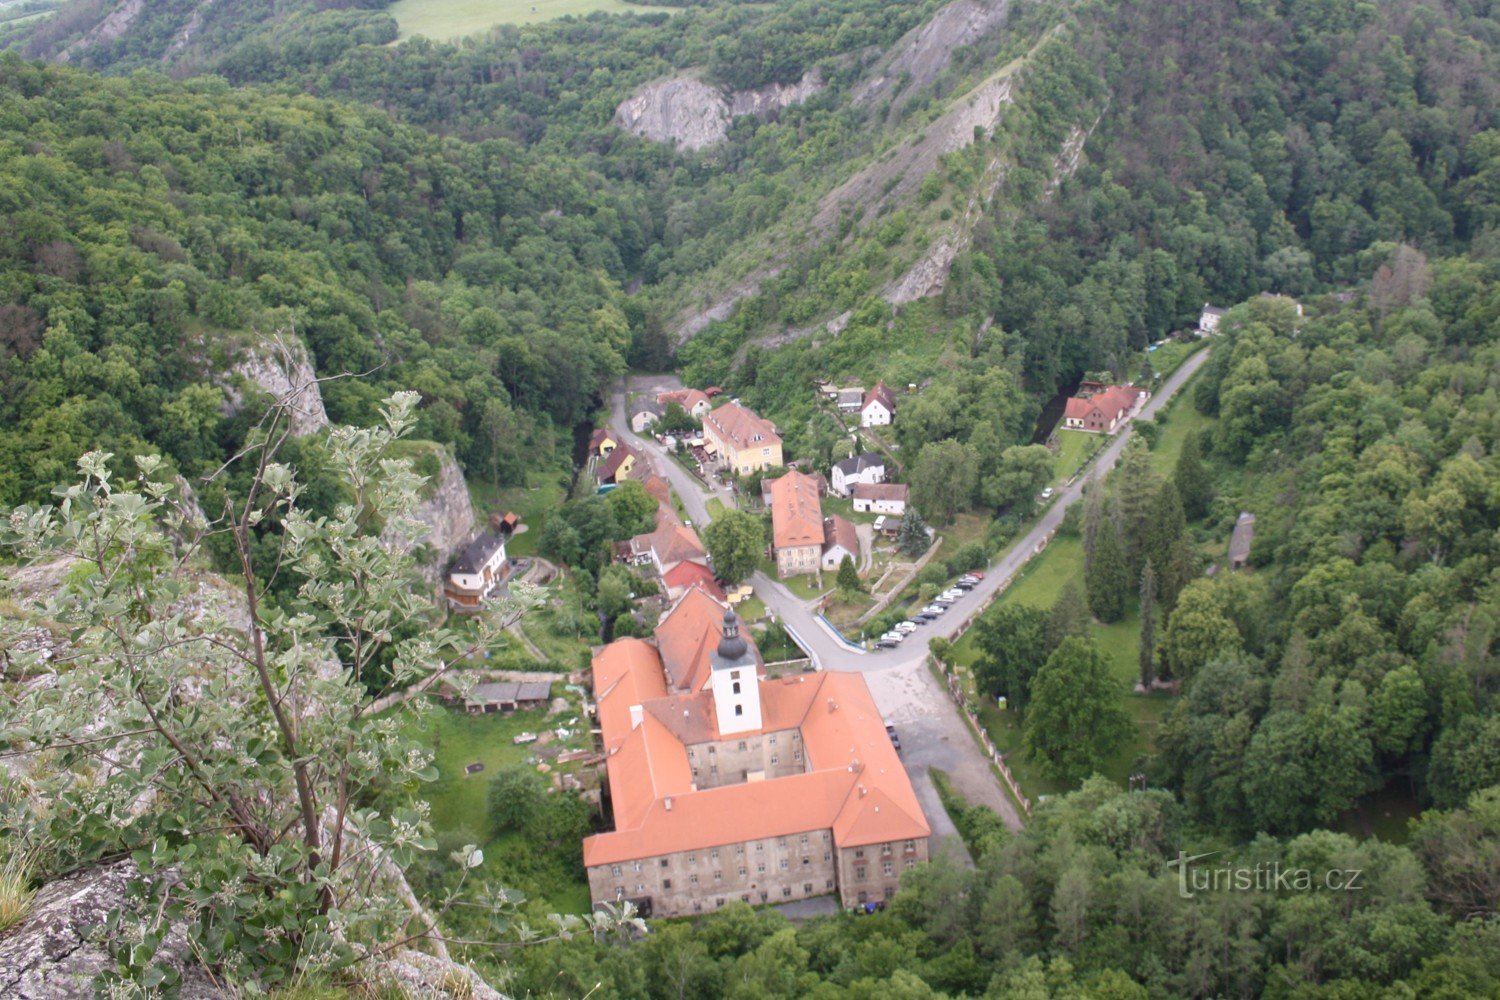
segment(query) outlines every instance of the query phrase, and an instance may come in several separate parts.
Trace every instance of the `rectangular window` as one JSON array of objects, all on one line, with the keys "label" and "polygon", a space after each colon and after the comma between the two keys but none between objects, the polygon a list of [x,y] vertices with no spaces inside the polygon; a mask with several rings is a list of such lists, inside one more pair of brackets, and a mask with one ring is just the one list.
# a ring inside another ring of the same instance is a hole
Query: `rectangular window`
[{"label": "rectangular window", "polygon": [[738,877],[742,879],[747,878],[747,870],[742,867],[738,869]]},{"label": "rectangular window", "polygon": [[698,876],[695,872],[689,875],[690,883],[695,885],[698,884]]},{"label": "rectangular window", "polygon": [[756,852],[763,852],[765,848],[764,841],[757,841],[755,845]]},{"label": "rectangular window", "polygon": [[782,857],[779,861],[779,865],[780,869],[784,871],[788,869],[789,864],[788,859]]},{"label": "rectangular window", "polygon": [[862,865],[855,868],[855,876],[857,880],[864,880],[866,877],[866,867]]},{"label": "rectangular window", "polygon": [[905,851],[914,851],[916,848],[916,844],[915,840],[907,840],[904,845]]},{"label": "rectangular window", "polygon": [[744,844],[736,844],[735,851],[737,856],[743,856],[745,852]]},{"label": "rectangular window", "polygon": [[734,712],[735,716],[743,716],[743,706],[737,704],[734,707]]},{"label": "rectangular window", "polygon": [[734,681],[732,687],[732,693],[736,695],[741,694],[741,686],[739,681]]},{"label": "rectangular window", "polygon": [[804,883],[803,889],[804,893],[810,894],[813,890],[813,883]]},{"label": "rectangular window", "polygon": [[671,887],[671,879],[664,879],[662,884],[663,886],[663,890],[669,890]]},{"label": "rectangular window", "polygon": [[855,858],[864,858],[865,854],[863,847],[855,850]]},{"label": "rectangular window", "polygon": [[779,764],[779,755],[772,755],[770,759],[770,765],[775,766]]},{"label": "rectangular window", "polygon": [[782,891],[784,897],[789,897],[792,891],[790,886],[785,886]]},{"label": "rectangular window", "polygon": [[748,750],[748,744],[744,741],[740,741],[738,744],[738,750],[742,752]]},{"label": "rectangular window", "polygon": [[809,843],[809,839],[808,835],[804,834],[800,836],[800,846],[807,847]]},{"label": "rectangular window", "polygon": [[730,680],[738,680],[740,676],[740,670],[734,670],[730,672]]},{"label": "rectangular window", "polygon": [[714,871],[714,878],[715,882],[720,882],[722,879],[722,871]]},{"label": "rectangular window", "polygon": [[622,874],[622,870],[620,865],[612,865],[611,868],[611,874],[617,877]]},{"label": "rectangular window", "polygon": [[694,912],[702,912],[702,901],[694,901],[693,906]]},{"label": "rectangular window", "polygon": [[688,857],[688,862],[691,866],[696,864],[696,853],[691,853]]},{"label": "rectangular window", "polygon": [[763,873],[767,870],[764,862],[758,862],[757,865],[757,873]]},{"label": "rectangular window", "polygon": [[827,861],[831,860],[831,853],[825,850],[824,855],[824,860]]},{"label": "rectangular window", "polygon": [[768,737],[769,744],[774,746],[777,742],[777,736],[773,734]]},{"label": "rectangular window", "polygon": [[892,862],[884,862],[882,866],[882,871],[883,875],[888,877],[894,875],[894,867]]},{"label": "rectangular window", "polygon": [[825,889],[834,889],[834,881],[831,879],[825,879]]},{"label": "rectangular window", "polygon": [[717,848],[712,848],[710,851],[710,856],[711,860],[717,860],[719,856],[719,852]]},{"label": "rectangular window", "polygon": [[660,861],[660,866],[664,868],[669,867],[669,859],[663,857]]},{"label": "rectangular window", "polygon": [[633,863],[633,868],[634,872],[638,873],[642,871],[642,863],[638,861]]}]

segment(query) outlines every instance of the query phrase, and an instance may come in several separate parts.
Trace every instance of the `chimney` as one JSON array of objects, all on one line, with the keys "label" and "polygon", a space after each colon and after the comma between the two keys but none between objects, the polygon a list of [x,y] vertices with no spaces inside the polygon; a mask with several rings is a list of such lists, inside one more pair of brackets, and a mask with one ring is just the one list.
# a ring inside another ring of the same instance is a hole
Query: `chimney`
[{"label": "chimney", "polygon": [[828,711],[831,713],[837,710],[838,706],[836,701],[830,697],[827,702]]},{"label": "chimney", "polygon": [[629,710],[630,714],[630,722],[632,731],[637,728],[643,723],[643,705],[632,705]]},{"label": "chimney", "polygon": [[861,784],[858,788],[860,798],[864,798],[868,793],[868,788]]},{"label": "chimney", "polygon": [[672,797],[669,796],[664,798],[664,807],[666,811],[671,811],[673,803]]}]

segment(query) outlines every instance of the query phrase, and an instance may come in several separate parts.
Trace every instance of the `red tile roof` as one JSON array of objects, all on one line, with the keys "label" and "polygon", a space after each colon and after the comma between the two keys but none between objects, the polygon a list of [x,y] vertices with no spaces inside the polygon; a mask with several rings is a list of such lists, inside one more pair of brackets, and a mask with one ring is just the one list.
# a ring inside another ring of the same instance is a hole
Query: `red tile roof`
[{"label": "red tile roof", "polygon": [[824,539],[823,521],[817,483],[812,476],[794,471],[772,481],[769,485],[773,532],[773,545],[778,549],[814,545],[821,546]]},{"label": "red tile roof", "polygon": [[596,477],[598,481],[603,482],[616,477],[617,472],[628,457],[636,454],[628,445],[621,443],[606,456],[596,469]]},{"label": "red tile roof", "polygon": [[857,561],[859,557],[860,549],[856,527],[849,521],[837,514],[824,519],[824,551],[839,545]]},{"label": "red tile roof", "polygon": [[718,601],[726,601],[726,594],[716,579],[712,571],[700,563],[683,561],[663,575],[663,579],[669,594],[680,589],[695,588],[701,590]]},{"label": "red tile roof", "polygon": [[1097,408],[1104,416],[1105,420],[1114,420],[1134,406],[1138,398],[1144,394],[1144,390],[1131,386],[1122,386],[1116,385],[1108,388],[1089,397],[1073,397],[1068,400],[1065,409],[1065,419],[1085,419]]},{"label": "red tile roof", "polygon": [[[694,791],[683,737],[697,743],[718,738],[706,694],[652,702],[640,725],[618,740],[605,721],[605,747],[618,746],[607,763],[616,830],[584,840],[584,864],[589,867],[830,828],[839,848],[925,838],[931,833],[908,777],[889,740],[862,674],[826,672],[761,682],[764,732],[800,729],[809,770],[801,774]],[[688,713],[684,722],[675,718],[677,704]]]},{"label": "red tile roof", "polygon": [[889,412],[894,413],[896,409],[896,401],[893,393],[882,381],[866,393],[861,409],[868,407],[874,401],[878,400]]},{"label": "red tile roof", "polygon": [[754,446],[763,447],[782,443],[773,425],[749,409],[737,403],[731,402],[712,411],[704,417],[705,428],[714,430],[720,439],[739,450]]},{"label": "red tile roof", "polygon": [[[699,588],[689,589],[654,630],[661,661],[672,688],[680,691],[697,692],[706,684],[711,670],[710,655],[716,647],[721,636],[725,606]],[[741,633],[759,663],[760,657],[753,640],[741,621]]]}]

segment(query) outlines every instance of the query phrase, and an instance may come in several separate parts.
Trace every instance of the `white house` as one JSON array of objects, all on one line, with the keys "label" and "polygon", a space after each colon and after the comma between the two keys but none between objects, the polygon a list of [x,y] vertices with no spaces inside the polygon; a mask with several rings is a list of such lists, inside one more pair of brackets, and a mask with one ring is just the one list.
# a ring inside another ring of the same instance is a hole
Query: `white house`
[{"label": "white house", "polygon": [[862,427],[890,425],[893,421],[896,410],[895,396],[881,381],[866,394],[860,411]]},{"label": "white house", "polygon": [[884,482],[886,475],[884,457],[875,453],[865,453],[848,458],[834,464],[830,482],[830,489],[839,496],[848,497],[858,483],[873,484]]},{"label": "white house", "polygon": [[649,397],[643,396],[634,400],[631,405],[630,424],[632,430],[638,434],[643,434],[664,415],[665,407]]},{"label": "white house", "polygon": [[860,512],[870,512],[883,515],[903,516],[907,507],[909,487],[905,484],[868,484],[860,483],[855,486],[853,492],[853,509]]},{"label": "white house", "polygon": [[1214,332],[1220,320],[1224,315],[1226,310],[1222,308],[1213,306],[1209,303],[1205,303],[1199,319],[1198,332],[1200,336],[1208,336]]},{"label": "white house", "polygon": [[853,524],[846,519],[834,514],[824,519],[824,540],[821,561],[821,565],[824,571],[837,571],[846,557],[852,560],[857,568],[860,560],[860,550],[857,533]]},{"label": "white house", "polygon": [[467,546],[451,566],[444,590],[448,600],[456,609],[476,609],[507,576],[507,556],[503,537],[483,533]]}]

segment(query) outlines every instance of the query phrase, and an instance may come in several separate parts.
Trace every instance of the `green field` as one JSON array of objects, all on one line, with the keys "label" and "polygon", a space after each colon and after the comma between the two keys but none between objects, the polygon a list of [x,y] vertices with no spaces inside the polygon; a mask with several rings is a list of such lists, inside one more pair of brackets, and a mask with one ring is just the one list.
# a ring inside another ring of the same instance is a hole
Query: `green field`
[{"label": "green field", "polygon": [[1108,442],[1109,438],[1102,435],[1081,431],[1063,429],[1056,432],[1056,438],[1059,448],[1054,463],[1055,474],[1054,485],[1061,485],[1067,482],[1099,448]]},{"label": "green field", "polygon": [[447,40],[481,32],[495,25],[535,23],[571,15],[582,16],[598,11],[620,14],[670,11],[670,8],[654,7],[615,0],[399,0],[388,9],[397,22],[402,40],[418,34],[436,40]]}]

